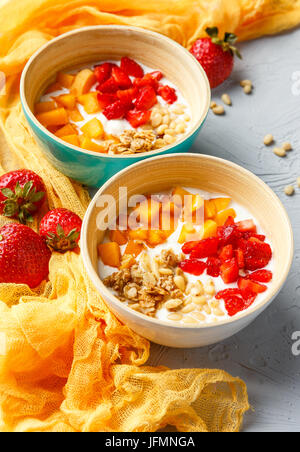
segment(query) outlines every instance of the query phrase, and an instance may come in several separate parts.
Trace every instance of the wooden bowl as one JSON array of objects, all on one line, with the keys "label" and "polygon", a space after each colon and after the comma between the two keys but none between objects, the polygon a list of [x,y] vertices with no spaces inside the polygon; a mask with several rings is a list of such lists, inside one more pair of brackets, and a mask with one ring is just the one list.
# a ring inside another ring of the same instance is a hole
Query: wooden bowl
[{"label": "wooden bowl", "polygon": [[[86,269],[96,288],[117,317],[138,333],[152,341],[164,345],[174,347],[195,347],[209,345],[225,339],[235,334],[248,325],[270,304],[281,288],[289,273],[293,255],[293,236],[290,222],[286,212],[278,197],[274,193],[264,182],[250,172],[231,162],[210,156],[193,154],[176,154],[156,157],[136,164],[121,172],[106,183],[98,192],[91,203],[84,219],[81,242],[82,253]],[[154,193],[169,189],[178,185],[198,188],[211,192],[219,192],[229,196],[248,209],[264,230],[272,244],[274,255],[274,275],[273,280],[260,302],[234,317],[212,325],[184,326],[158,320],[140,314],[127,307],[105,287],[99,276],[97,268],[97,246],[102,240],[104,235],[102,218],[98,215],[102,210],[96,205],[102,195],[112,195],[117,202],[119,198],[119,187],[127,187],[129,196],[136,194]]]},{"label": "wooden bowl", "polygon": [[[49,42],[36,53],[28,62],[22,74],[20,91],[23,110],[30,126],[50,162],[59,170],[71,178],[90,186],[99,186],[117,172],[132,164],[155,155],[186,151],[191,147],[205,120],[209,109],[210,101],[210,86],[204,70],[190,53],[180,45],[163,35],[142,29],[124,26],[111,26],[88,27],[73,31],[63,35]],[[126,156],[112,156],[84,150],[78,147],[68,144],[52,134],[37,121],[33,113],[35,103],[44,92],[47,86],[55,80],[57,72],[77,68],[104,60],[117,60],[126,55],[150,67],[161,70],[169,80],[177,86],[185,98],[191,110],[191,130],[175,143],[157,151]]]}]

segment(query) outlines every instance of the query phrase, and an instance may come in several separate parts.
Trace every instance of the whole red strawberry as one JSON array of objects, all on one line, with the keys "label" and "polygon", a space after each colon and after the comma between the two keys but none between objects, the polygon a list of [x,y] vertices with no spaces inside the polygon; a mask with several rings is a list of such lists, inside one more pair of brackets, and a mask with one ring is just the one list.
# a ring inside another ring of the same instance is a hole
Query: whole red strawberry
[{"label": "whole red strawberry", "polygon": [[22,169],[5,174],[0,177],[0,213],[10,218],[17,218],[22,224],[32,221],[32,215],[38,212],[43,204],[46,194],[46,190],[42,179],[34,172],[26,169]]},{"label": "whole red strawberry", "polygon": [[48,277],[49,269],[49,262],[51,254],[43,239],[35,232],[27,226],[19,224],[7,224],[0,229],[0,283],[4,283],[27,284],[30,288],[34,288],[40,285],[40,283]]},{"label": "whole red strawberry", "polygon": [[225,33],[223,40],[218,37],[218,30],[217,26],[212,28],[207,28],[206,32],[210,37],[198,39],[193,45],[191,49],[191,52],[202,66],[206,73],[210,83],[211,88],[215,88],[224,82],[230,75],[233,69],[234,63],[234,54],[241,58],[241,55],[234,45],[237,39],[235,35],[231,33]]},{"label": "whole red strawberry", "polygon": [[60,252],[65,252],[77,248],[80,237],[82,222],[78,215],[64,208],[60,208],[48,212],[41,221],[39,230],[40,236],[44,238],[48,246],[54,250]]}]

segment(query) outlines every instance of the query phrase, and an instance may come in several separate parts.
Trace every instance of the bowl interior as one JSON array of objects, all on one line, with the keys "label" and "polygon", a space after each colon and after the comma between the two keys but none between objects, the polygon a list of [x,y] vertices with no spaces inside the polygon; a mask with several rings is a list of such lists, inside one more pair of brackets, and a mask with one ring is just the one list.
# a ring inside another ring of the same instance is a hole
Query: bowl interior
[{"label": "bowl interior", "polygon": [[112,195],[117,202],[119,198],[119,187],[127,187],[129,197],[135,194],[153,193],[168,189],[177,185],[198,188],[211,192],[217,192],[228,195],[248,209],[266,232],[268,238],[272,243],[274,254],[274,277],[266,296],[256,305],[232,319],[220,323],[225,323],[249,314],[269,301],[279,290],[287,277],[291,264],[293,253],[293,237],[290,223],[286,211],[278,198],[266,184],[250,172],[230,162],[217,158],[204,155],[186,154],[155,157],[132,166],[121,172],[105,184],[99,191],[92,202],[86,215],[82,241],[84,259],[94,283],[100,292],[112,298],[111,294],[101,281],[98,275],[98,266],[97,246],[103,238],[104,233],[98,229],[103,229],[103,207],[98,203],[101,195]]},{"label": "bowl interior", "polygon": [[31,60],[25,70],[21,89],[27,112],[33,121],[38,124],[33,115],[34,104],[40,97],[50,83],[54,82],[57,72],[77,68],[104,60],[117,60],[126,55],[152,68],[161,70],[169,80],[177,86],[190,106],[192,119],[190,135],[194,133],[202,123],[206,116],[209,107],[210,97],[210,90],[208,81],[204,71],[192,55],[180,45],[162,35],[149,31],[132,27],[114,26],[100,26],[96,27],[88,27],[68,33],[52,41],[40,50]]}]

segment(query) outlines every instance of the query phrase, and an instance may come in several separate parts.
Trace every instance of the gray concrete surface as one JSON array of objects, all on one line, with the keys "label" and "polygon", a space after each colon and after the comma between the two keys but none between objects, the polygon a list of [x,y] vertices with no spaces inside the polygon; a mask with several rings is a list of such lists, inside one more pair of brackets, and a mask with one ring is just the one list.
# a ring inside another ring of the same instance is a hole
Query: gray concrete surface
[{"label": "gray concrete surface", "polygon": [[[240,46],[244,57],[243,62],[237,62],[232,79],[213,92],[213,98],[219,101],[222,93],[227,92],[232,96],[233,106],[226,108],[226,117],[217,117],[210,113],[206,123],[191,151],[217,156],[230,160],[247,168],[263,179],[279,196],[283,202],[290,216],[295,236],[295,256],[291,273],[282,291],[273,303],[257,320],[241,333],[218,345],[200,349],[187,350],[178,350],[152,345],[151,364],[168,366],[172,368],[185,367],[196,367],[221,368],[236,376],[243,378],[248,386],[250,402],[255,411],[246,414],[243,431],[248,432],[300,431],[300,357],[293,356],[291,335],[300,329],[300,189],[296,189],[296,195],[289,198],[282,192],[286,184],[293,183],[300,174],[300,83],[296,84],[292,77],[300,77],[300,33],[299,29],[286,34],[245,43]],[[270,149],[262,146],[262,139],[266,133],[273,133],[279,143],[290,140],[295,148],[285,160],[275,156]],[[245,96],[237,81],[248,77],[253,81],[255,88],[251,96]]]}]

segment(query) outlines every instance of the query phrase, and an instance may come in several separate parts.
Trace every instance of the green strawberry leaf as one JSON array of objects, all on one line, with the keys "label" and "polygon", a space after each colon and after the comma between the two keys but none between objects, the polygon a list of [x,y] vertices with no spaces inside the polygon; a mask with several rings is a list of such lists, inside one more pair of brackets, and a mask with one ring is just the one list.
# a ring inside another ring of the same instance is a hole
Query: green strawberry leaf
[{"label": "green strawberry leaf", "polygon": [[10,189],[9,188],[5,188],[1,190],[1,193],[7,198],[13,198],[15,196],[14,192]]},{"label": "green strawberry leaf", "polygon": [[[26,199],[28,198],[33,186],[33,181],[28,181],[30,182],[26,182],[23,188],[22,196],[25,200]],[[34,190],[35,192],[35,189]]]}]

